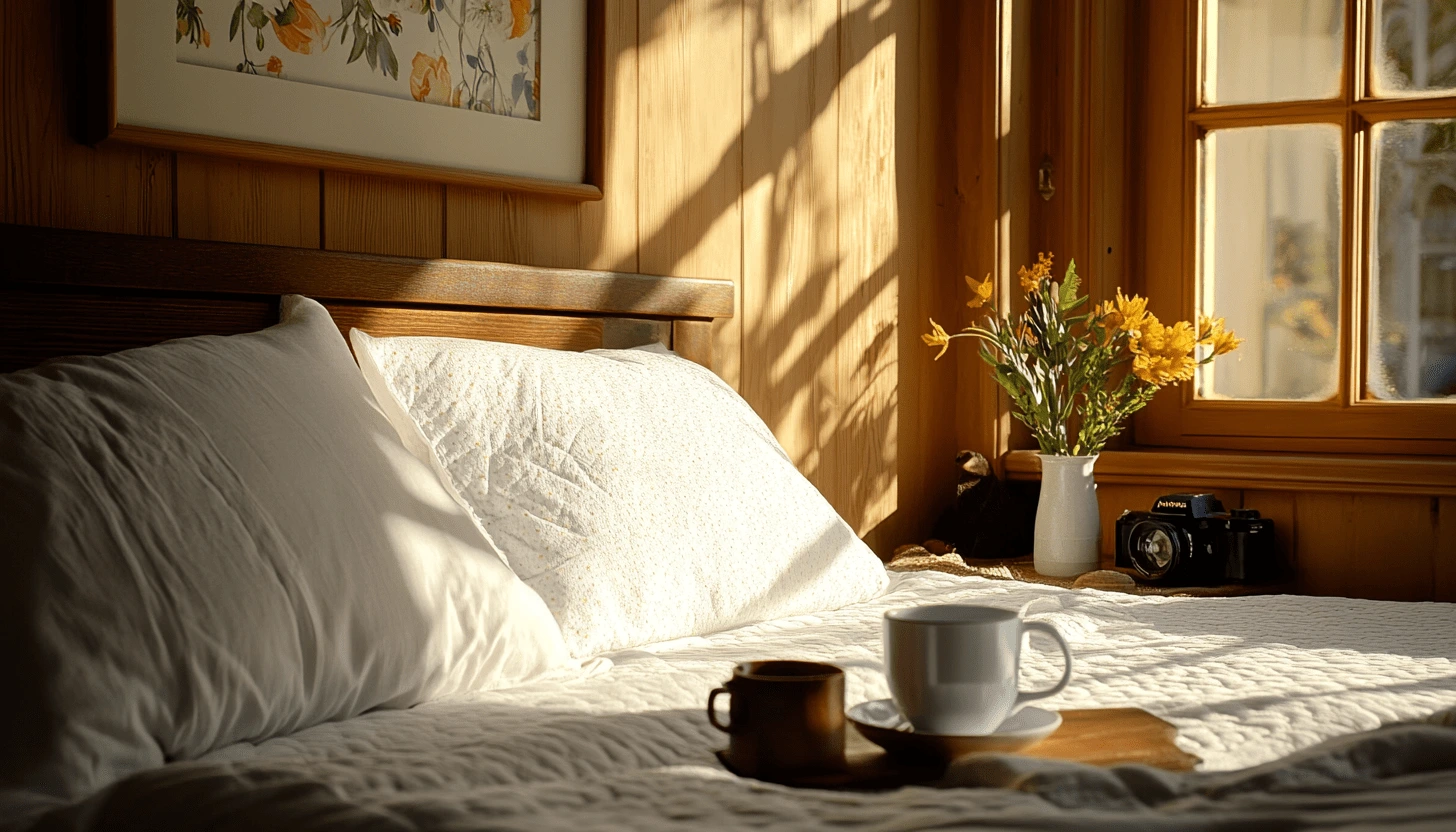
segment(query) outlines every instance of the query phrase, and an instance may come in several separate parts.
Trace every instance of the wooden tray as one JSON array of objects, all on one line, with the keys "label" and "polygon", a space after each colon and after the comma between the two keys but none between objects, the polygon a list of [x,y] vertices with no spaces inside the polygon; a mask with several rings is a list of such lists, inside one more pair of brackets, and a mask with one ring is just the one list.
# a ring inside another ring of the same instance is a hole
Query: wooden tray
[{"label": "wooden tray", "polygon": [[[1102,766],[1136,763],[1174,771],[1190,771],[1199,763],[1200,759],[1179,749],[1175,744],[1176,730],[1174,726],[1138,708],[1062,710],[1063,723],[1052,735],[1018,753],[1031,757],[1066,760]],[[944,776],[946,764],[898,758],[863,738],[853,726],[846,723],[846,770],[841,772],[759,779],[797,787],[866,790],[894,788],[914,784],[930,784]],[[718,758],[731,771],[721,751]]]}]

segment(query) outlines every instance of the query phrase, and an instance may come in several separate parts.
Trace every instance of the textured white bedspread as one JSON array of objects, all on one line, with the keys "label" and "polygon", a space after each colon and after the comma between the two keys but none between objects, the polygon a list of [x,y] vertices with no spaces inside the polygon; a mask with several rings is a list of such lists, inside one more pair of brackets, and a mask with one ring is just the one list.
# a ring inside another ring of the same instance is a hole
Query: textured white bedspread
[{"label": "textured white bedspread", "polygon": [[[1239,774],[1166,775],[1135,767],[1110,771],[1008,758],[985,758],[951,772],[953,782],[1016,789],[909,789],[873,794],[799,791],[742,780],[725,773],[711,755],[725,740],[703,717],[705,698],[738,661],[768,657],[823,660],[846,667],[848,703],[889,695],[879,670],[881,613],[891,608],[931,602],[974,602],[1021,609],[1058,627],[1072,645],[1077,663],[1072,684],[1048,708],[1139,706],[1179,726],[1181,747],[1203,759],[1206,773],[1264,764],[1323,741],[1456,707],[1456,605],[1393,603],[1281,596],[1228,599],[1149,598],[926,573],[896,575],[889,593],[873,603],[619,653],[578,675],[541,680],[525,687],[372,714],[253,746],[233,746],[199,761],[148,772],[45,819],[46,828],[547,829],[809,828],[818,827],[893,829],[956,826],[1028,828],[1213,828],[1235,822],[1317,827],[1359,823],[1439,827],[1456,813],[1456,728],[1396,728],[1306,752],[1304,762]],[[1024,686],[1045,686],[1059,673],[1059,658],[1037,639],[1024,659]]]}]

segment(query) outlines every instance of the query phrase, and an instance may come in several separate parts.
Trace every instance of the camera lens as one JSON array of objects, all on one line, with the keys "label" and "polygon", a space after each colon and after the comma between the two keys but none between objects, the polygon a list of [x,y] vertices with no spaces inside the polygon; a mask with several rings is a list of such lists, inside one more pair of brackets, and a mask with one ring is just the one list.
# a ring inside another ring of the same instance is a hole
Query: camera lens
[{"label": "camera lens", "polygon": [[1180,544],[1178,531],[1165,523],[1154,521],[1143,521],[1134,526],[1128,539],[1130,560],[1139,573],[1150,579],[1159,578],[1169,572],[1178,559]]}]

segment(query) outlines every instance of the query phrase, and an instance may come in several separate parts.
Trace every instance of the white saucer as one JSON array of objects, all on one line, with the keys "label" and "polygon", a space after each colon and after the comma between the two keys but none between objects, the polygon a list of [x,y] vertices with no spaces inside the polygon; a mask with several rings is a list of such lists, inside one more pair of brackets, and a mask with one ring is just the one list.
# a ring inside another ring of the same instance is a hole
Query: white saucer
[{"label": "white saucer", "polygon": [[918,733],[902,715],[891,699],[879,699],[858,704],[848,709],[847,716],[861,734],[892,753],[919,756],[931,755],[949,760],[978,751],[1016,751],[1030,746],[1052,734],[1062,723],[1062,716],[1054,711],[1028,706],[1012,714],[993,733],[985,735],[942,735]]}]

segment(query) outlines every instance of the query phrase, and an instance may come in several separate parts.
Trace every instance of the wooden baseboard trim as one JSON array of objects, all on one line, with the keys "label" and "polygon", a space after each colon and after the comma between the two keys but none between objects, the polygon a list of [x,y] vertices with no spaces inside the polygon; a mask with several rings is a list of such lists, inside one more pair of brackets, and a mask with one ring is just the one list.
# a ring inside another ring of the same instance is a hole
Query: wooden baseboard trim
[{"label": "wooden baseboard trim", "polygon": [[[1375,493],[1432,496],[1456,496],[1456,457],[1397,457],[1283,454],[1276,453],[1226,452],[1150,448],[1141,450],[1103,452],[1095,466],[1096,481],[1111,484],[1168,485],[1172,487],[1191,487],[1287,490],[1333,493]],[[1013,450],[1002,457],[1008,479],[1034,482],[1040,478],[1041,461],[1034,450]]]}]

